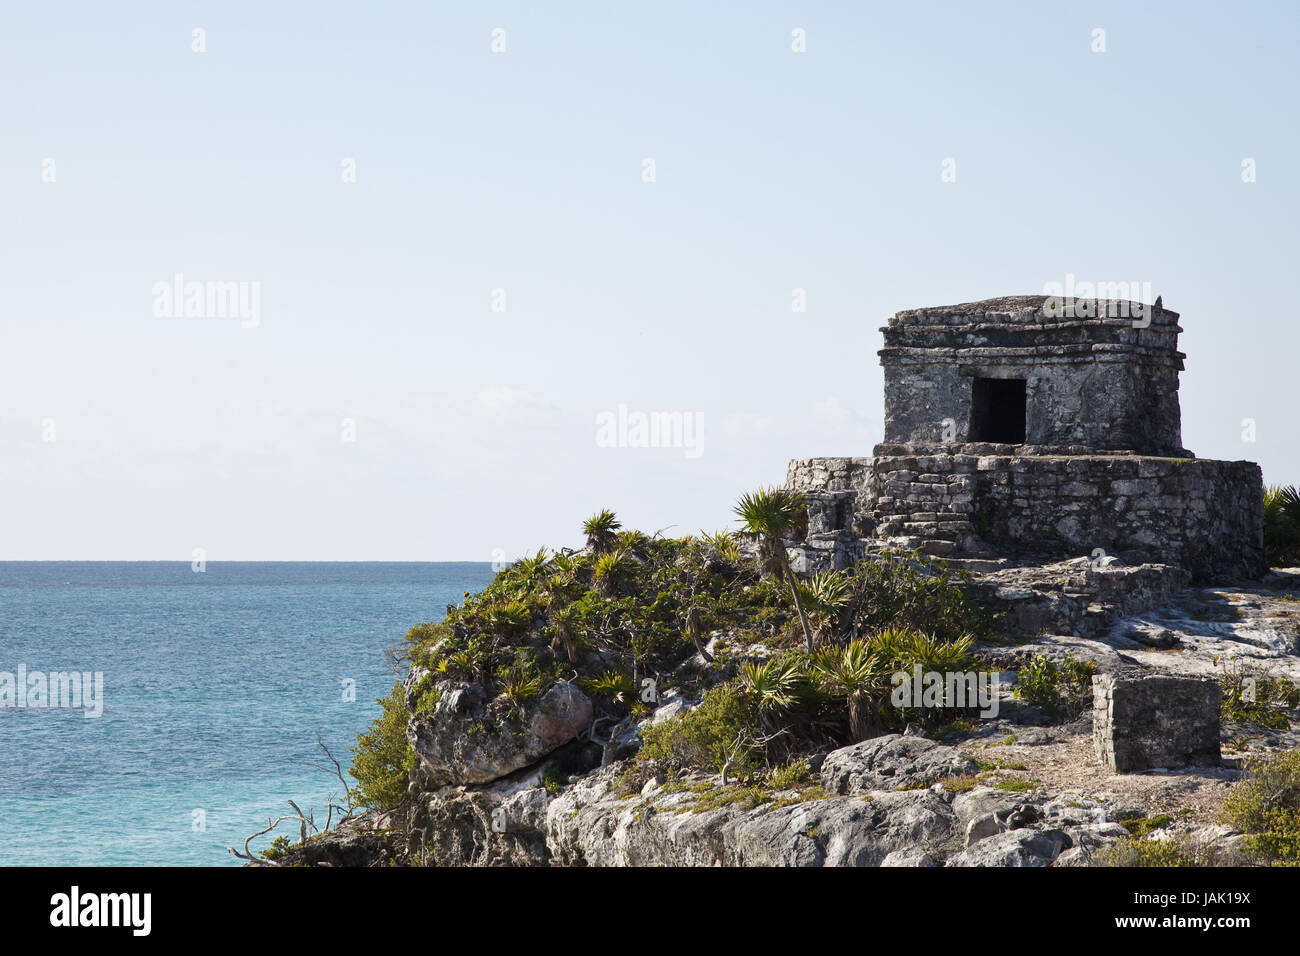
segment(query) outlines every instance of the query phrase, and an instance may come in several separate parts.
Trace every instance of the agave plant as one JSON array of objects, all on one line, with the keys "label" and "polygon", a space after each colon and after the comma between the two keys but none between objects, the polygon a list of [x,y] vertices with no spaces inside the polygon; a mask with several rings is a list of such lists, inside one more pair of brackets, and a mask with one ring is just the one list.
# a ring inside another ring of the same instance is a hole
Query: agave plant
[{"label": "agave plant", "polygon": [[648,552],[650,545],[650,537],[638,530],[632,529],[618,532],[615,537],[613,549],[621,550],[644,557]]},{"label": "agave plant", "polygon": [[761,488],[757,491],[743,495],[734,510],[743,523],[743,532],[759,537],[761,572],[778,579],[787,578],[809,652],[813,650],[813,635],[801,602],[798,586],[785,549],[783,539],[786,534],[795,531],[806,512],[802,496],[795,492],[779,488]]},{"label": "agave plant", "polygon": [[597,561],[594,571],[594,577],[603,596],[609,598],[616,597],[622,584],[631,579],[638,566],[628,553],[621,549],[601,556]]},{"label": "agave plant", "polygon": [[867,642],[873,653],[893,671],[911,671],[914,666],[919,664],[923,672],[951,673],[968,671],[974,666],[973,637],[965,635],[953,641],[945,641],[935,636],[912,628],[902,627],[882,629]]},{"label": "agave plant", "polygon": [[588,549],[594,554],[604,554],[612,548],[616,540],[616,535],[622,526],[616,517],[615,513],[608,509],[604,509],[586,520],[583,525],[583,531],[585,535]]},{"label": "agave plant", "polygon": [[846,699],[848,711],[850,734],[854,743],[867,739],[873,734],[877,725],[874,714],[875,699],[887,685],[890,672],[889,664],[873,653],[867,641],[858,638],[843,648],[824,648],[813,656],[813,674],[824,691]]},{"label": "agave plant", "polygon": [[1295,486],[1271,486],[1265,490],[1263,498],[1263,527],[1266,558],[1270,567],[1290,566],[1300,562],[1300,490]]}]

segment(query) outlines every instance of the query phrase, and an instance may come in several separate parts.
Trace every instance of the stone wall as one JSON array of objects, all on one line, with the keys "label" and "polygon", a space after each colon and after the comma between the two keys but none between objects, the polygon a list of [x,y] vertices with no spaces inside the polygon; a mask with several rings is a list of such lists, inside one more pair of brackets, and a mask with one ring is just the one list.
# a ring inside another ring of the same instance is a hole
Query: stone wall
[{"label": "stone wall", "polygon": [[[1182,456],[1178,380],[1184,356],[1177,351],[1178,313],[1146,306],[1148,327],[1135,328],[1131,317],[1080,317],[1044,314],[1044,296],[1023,296],[897,313],[883,330],[885,347],[879,352],[885,375],[885,442],[970,442],[972,387],[975,377],[1026,380],[1025,443],[1041,445],[1083,445],[1098,450],[1126,450],[1144,454]],[[1130,315],[1139,307],[1135,302],[1092,302],[1093,313]]]},{"label": "stone wall", "polygon": [[989,450],[989,446],[950,446],[951,451],[866,458],[811,459],[791,462],[786,485],[808,494],[810,531],[824,534],[844,530],[864,535],[924,538],[931,554],[996,554],[1092,557],[1097,549],[1137,564],[1147,560],[1186,567],[1198,583],[1256,577],[1265,571],[1262,542],[1262,475],[1256,463],[1118,455],[1026,455],[966,453]]},{"label": "stone wall", "polygon": [[1216,766],[1221,762],[1220,739],[1221,687],[1214,679],[1173,676],[1154,676],[1132,679],[1118,679],[1112,675],[1098,675],[1093,678],[1094,706],[1093,722],[1094,743],[1099,760],[1109,769],[1116,772],[1136,772],[1150,769],[1195,766]]}]

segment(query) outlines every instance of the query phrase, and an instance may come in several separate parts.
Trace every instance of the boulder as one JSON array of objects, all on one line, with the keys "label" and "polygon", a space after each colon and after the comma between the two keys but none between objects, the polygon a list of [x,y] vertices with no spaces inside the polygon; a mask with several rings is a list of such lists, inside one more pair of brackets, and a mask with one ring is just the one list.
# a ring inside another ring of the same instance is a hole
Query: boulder
[{"label": "boulder", "polygon": [[889,734],[834,751],[827,755],[821,769],[822,784],[830,793],[849,794],[875,790],[894,790],[919,784],[930,785],[947,777],[973,774],[979,770],[977,764],[961,755],[956,748],[942,745],[924,737]]},{"label": "boulder", "polygon": [[[573,683],[557,682],[524,709],[521,719],[504,719],[491,709],[481,684],[444,681],[439,684],[440,697],[432,712],[411,718],[407,730],[408,739],[420,761],[419,784],[428,791],[442,786],[488,783],[525,768],[573,740],[592,722],[592,701]],[[418,672],[414,670],[408,680],[408,691]]]},{"label": "boulder", "polygon": [[[953,814],[946,800],[929,790],[874,793],[869,801],[861,796],[833,797],[775,808],[765,803],[747,810],[739,801],[696,813],[690,808],[696,796],[682,791],[667,793],[660,789],[630,800],[621,796],[616,783],[622,767],[615,765],[592,774],[553,800],[547,807],[547,842],[553,864],[603,866],[879,866],[892,854],[941,847],[953,838]],[[903,857],[895,856],[892,865],[901,865]]]},{"label": "boulder", "polygon": [[978,841],[947,860],[946,866],[957,867],[1044,867],[1050,865],[1062,851],[1070,847],[1070,838],[1061,830],[1043,831],[1025,828],[1007,831]]}]

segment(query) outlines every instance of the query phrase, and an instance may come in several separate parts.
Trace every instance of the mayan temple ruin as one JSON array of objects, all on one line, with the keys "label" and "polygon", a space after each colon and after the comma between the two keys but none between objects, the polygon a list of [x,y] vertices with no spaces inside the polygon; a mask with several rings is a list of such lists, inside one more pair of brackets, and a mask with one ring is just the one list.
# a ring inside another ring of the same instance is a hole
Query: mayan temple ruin
[{"label": "mayan temple ruin", "polygon": [[[1182,447],[1178,379],[1185,356],[1177,350],[1179,315],[1156,304],[1017,296],[899,312],[884,326],[885,436],[870,457],[796,459],[789,464],[787,486],[806,494],[809,518],[807,537],[798,550],[803,568],[842,567],[855,558],[881,548],[920,550],[986,576],[999,596],[1020,608],[1025,628],[1041,618],[1089,631],[1188,584],[1254,578],[1264,572],[1261,470],[1254,462],[1199,460]],[[1061,588],[1032,570],[1070,560],[1082,572]]]}]

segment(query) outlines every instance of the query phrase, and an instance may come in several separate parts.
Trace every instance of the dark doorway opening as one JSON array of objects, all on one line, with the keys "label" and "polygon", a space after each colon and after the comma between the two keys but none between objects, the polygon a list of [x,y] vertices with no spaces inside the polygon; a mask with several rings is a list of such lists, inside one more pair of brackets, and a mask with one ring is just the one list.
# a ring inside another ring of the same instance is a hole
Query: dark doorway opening
[{"label": "dark doorway opening", "polygon": [[973,383],[970,440],[976,442],[1023,444],[1025,440],[1026,410],[1026,381],[1021,379],[974,378]]}]

